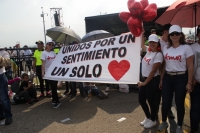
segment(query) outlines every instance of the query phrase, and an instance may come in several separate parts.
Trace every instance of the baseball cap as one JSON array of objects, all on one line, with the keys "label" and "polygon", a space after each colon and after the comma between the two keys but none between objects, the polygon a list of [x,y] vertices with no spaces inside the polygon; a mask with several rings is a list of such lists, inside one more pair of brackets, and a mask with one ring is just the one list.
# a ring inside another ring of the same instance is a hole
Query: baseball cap
[{"label": "baseball cap", "polygon": [[156,31],[155,29],[151,29],[151,33],[153,32],[157,32]]},{"label": "baseball cap", "polygon": [[181,33],[182,31],[181,27],[177,25],[172,25],[169,30],[169,34],[171,34],[173,32],[177,32]]},{"label": "baseball cap", "polygon": [[197,28],[197,34],[199,34],[200,32],[200,24]]},{"label": "baseball cap", "polygon": [[153,34],[149,36],[148,41],[148,42],[152,41],[155,42],[159,42],[159,39],[157,35]]},{"label": "baseball cap", "polygon": [[46,43],[46,44],[51,43],[55,44],[56,43],[52,40],[48,40]]},{"label": "baseball cap", "polygon": [[40,41],[36,41],[36,44],[45,44],[43,42],[39,40]]}]

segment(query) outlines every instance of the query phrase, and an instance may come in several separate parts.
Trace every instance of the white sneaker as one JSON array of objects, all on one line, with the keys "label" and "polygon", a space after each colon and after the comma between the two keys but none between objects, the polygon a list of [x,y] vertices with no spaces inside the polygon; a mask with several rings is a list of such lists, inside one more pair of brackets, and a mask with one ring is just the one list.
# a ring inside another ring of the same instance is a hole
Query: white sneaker
[{"label": "white sneaker", "polygon": [[109,91],[109,87],[106,87],[105,91]]},{"label": "white sneaker", "polygon": [[144,128],[151,128],[155,126],[156,126],[156,121],[149,120],[149,122],[144,125]]},{"label": "white sneaker", "polygon": [[140,121],[140,125],[143,126],[151,120],[147,118],[145,118],[141,123]]}]

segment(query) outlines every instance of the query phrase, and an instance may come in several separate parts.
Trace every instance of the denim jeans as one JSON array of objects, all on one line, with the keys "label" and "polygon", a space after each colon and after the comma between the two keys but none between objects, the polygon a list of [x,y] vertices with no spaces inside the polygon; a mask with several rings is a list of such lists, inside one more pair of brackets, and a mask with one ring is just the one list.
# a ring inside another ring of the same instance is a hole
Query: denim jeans
[{"label": "denim jeans", "polygon": [[0,117],[12,117],[11,111],[10,100],[8,96],[8,87],[6,75],[3,73],[4,74],[0,74],[0,103],[1,101],[0,108]]},{"label": "denim jeans", "polygon": [[165,122],[166,122],[168,113],[171,107],[172,99],[173,101],[173,95],[175,91],[175,103],[177,108],[177,112],[178,122],[177,121],[178,126],[182,126],[184,116],[185,112],[184,104],[186,95],[186,86],[188,81],[188,75],[187,73],[179,75],[170,75],[166,73],[165,74],[163,79],[162,90],[162,121]]},{"label": "denim jeans", "polygon": [[[139,90],[139,102],[147,118],[152,119],[150,120],[155,121],[158,108],[157,106],[159,106],[157,100],[158,97],[161,97],[161,95],[158,95],[160,90],[159,89],[160,76],[155,76],[157,77],[152,78],[150,82],[146,85],[141,87]],[[150,110],[149,108],[150,105]],[[144,81],[143,79],[142,81]],[[148,104],[147,103],[148,100]],[[147,105],[149,104],[149,106]]]},{"label": "denim jeans", "polygon": [[88,94],[88,91],[91,90],[92,95],[99,97],[100,95],[100,90],[95,86],[85,86],[84,88],[85,94],[89,95]]},{"label": "denim jeans", "polygon": [[195,131],[197,132],[199,127],[200,119],[200,83],[197,83],[195,87],[194,85],[194,90],[190,93],[191,105],[190,116],[191,130],[195,132]]}]

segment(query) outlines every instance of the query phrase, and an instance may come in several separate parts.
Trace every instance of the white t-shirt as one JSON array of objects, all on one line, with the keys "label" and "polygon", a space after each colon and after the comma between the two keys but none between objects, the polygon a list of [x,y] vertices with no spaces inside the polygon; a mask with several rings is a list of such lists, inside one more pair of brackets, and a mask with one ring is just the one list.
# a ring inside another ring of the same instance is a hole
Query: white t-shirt
[{"label": "white t-shirt", "polygon": [[[0,56],[1,56],[6,59],[9,59],[10,57],[9,53],[4,50],[1,50],[0,52]],[[1,69],[0,67],[0,74],[6,73],[5,72],[5,68],[4,65]]]},{"label": "white t-shirt", "polygon": [[[163,61],[163,56],[161,52],[148,52],[147,50],[147,53],[142,60],[142,76],[144,77],[148,77],[150,73],[152,70],[154,64],[159,62],[162,63]],[[159,72],[159,70],[157,70],[157,71],[154,76],[154,77],[158,75],[160,75]]]},{"label": "white t-shirt", "polygon": [[169,72],[175,72],[186,71],[187,69],[186,63],[186,59],[191,56],[194,55],[194,54],[190,46],[186,44],[182,45],[178,46],[180,47],[174,48],[172,46],[168,48],[168,45],[163,47],[162,51],[164,56],[164,59],[166,63],[166,67],[165,70]]},{"label": "white t-shirt", "polygon": [[[24,50],[14,50],[12,54],[12,56],[17,56],[17,54],[19,54],[20,58],[22,58],[22,57],[24,54]],[[19,59],[16,59],[17,62]],[[20,59],[21,62],[22,60],[24,59]],[[18,53],[18,52],[19,52],[20,53]]]},{"label": "white t-shirt", "polygon": [[194,44],[192,44],[191,47],[193,51],[195,56],[194,65],[194,78],[198,81],[200,82],[200,44],[196,43]]},{"label": "white t-shirt", "polygon": [[27,60],[31,60],[30,56],[31,57],[30,55],[32,55],[32,51],[30,49],[26,49],[28,50],[25,50],[24,54],[26,62]]},{"label": "white t-shirt", "polygon": [[166,42],[163,40],[161,39],[163,38],[159,38],[159,41],[161,46],[161,50],[162,50],[164,46],[168,45],[168,42]]},{"label": "white t-shirt", "polygon": [[48,69],[52,63],[56,56],[57,55],[53,52],[55,51],[46,52],[48,51],[43,51],[41,56],[41,60],[44,60],[45,62],[45,71],[46,73]]}]

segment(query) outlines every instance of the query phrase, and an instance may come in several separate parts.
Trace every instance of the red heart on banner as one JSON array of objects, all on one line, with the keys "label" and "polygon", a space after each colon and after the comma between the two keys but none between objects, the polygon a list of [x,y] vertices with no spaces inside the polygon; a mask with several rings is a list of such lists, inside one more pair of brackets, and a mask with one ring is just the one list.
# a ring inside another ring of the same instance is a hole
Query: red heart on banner
[{"label": "red heart on banner", "polygon": [[127,23],[129,29],[133,35],[137,37],[141,35],[142,31],[142,23],[140,19],[132,17],[130,17]]},{"label": "red heart on banner", "polygon": [[131,16],[130,12],[121,12],[119,15],[120,19],[125,23],[127,23],[128,20]]},{"label": "red heart on banner", "polygon": [[156,18],[157,14],[157,5],[153,3],[149,5],[144,9],[144,11],[142,16],[142,20],[147,22],[150,21],[154,20]]},{"label": "red heart on banner", "polygon": [[115,60],[114,60],[110,62],[108,66],[108,69],[110,73],[116,81],[120,80],[123,76],[129,69],[130,68],[130,64],[129,61],[125,60],[120,61],[119,63]]}]

